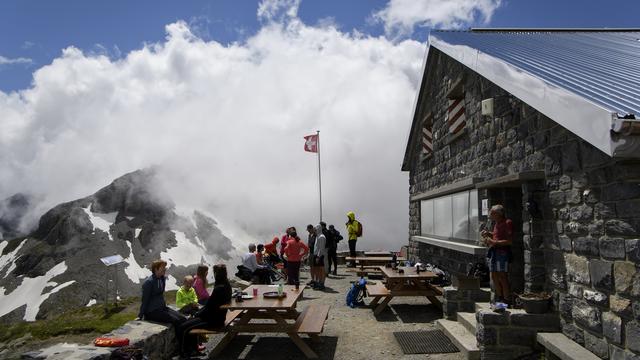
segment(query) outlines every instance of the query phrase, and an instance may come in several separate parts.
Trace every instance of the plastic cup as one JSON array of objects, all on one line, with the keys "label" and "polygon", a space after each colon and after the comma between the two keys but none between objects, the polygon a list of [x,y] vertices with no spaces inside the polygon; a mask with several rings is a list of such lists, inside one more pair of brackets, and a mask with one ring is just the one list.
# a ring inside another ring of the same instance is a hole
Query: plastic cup
[{"label": "plastic cup", "polygon": [[253,290],[253,295],[254,297],[258,296],[258,289],[254,287]]}]

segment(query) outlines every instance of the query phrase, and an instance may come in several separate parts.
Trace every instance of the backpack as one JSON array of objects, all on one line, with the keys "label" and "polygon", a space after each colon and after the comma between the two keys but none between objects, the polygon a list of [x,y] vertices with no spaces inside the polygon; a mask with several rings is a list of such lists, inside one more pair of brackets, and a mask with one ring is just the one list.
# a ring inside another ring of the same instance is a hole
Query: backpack
[{"label": "backpack", "polygon": [[346,304],[352,308],[364,305],[364,297],[366,297],[366,279],[362,278],[351,285],[351,287],[347,293],[346,300]]},{"label": "backpack", "polygon": [[363,233],[363,228],[362,224],[358,221],[356,221],[357,226],[356,233],[357,237],[362,237]]}]

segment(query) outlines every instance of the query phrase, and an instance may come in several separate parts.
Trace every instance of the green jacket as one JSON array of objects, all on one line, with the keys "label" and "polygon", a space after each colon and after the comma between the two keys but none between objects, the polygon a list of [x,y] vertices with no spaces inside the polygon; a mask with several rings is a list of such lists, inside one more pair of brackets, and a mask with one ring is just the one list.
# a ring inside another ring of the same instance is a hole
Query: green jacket
[{"label": "green jacket", "polygon": [[347,216],[349,220],[346,224],[347,232],[348,236],[348,240],[357,240],[358,236],[357,235],[359,225],[360,227],[359,221],[355,220],[355,216],[354,212],[351,211],[347,213]]},{"label": "green jacket", "polygon": [[176,305],[178,309],[182,309],[185,306],[194,303],[198,302],[196,293],[194,288],[192,286],[189,290],[185,290],[184,287],[180,287],[176,294]]}]

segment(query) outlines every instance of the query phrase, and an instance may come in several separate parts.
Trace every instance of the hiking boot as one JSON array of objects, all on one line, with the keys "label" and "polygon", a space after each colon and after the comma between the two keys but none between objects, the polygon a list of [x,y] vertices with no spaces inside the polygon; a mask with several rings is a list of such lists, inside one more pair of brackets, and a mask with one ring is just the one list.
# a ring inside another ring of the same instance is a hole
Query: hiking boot
[{"label": "hiking boot", "polygon": [[315,289],[320,291],[324,291],[325,289],[325,285],[323,284],[318,284],[318,285]]},{"label": "hiking boot", "polygon": [[308,282],[307,283],[306,285],[311,287],[315,287],[316,282],[313,280],[312,280]]}]

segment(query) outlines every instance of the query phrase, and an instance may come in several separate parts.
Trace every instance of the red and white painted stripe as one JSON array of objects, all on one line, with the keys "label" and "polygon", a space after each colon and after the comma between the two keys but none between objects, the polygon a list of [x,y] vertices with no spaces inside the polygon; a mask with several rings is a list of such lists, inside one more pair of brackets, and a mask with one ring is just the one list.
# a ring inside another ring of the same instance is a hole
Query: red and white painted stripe
[{"label": "red and white painted stripe", "polygon": [[449,129],[449,133],[454,134],[458,133],[464,129],[466,122],[464,103],[464,99],[460,98],[458,99],[450,99],[447,114]]}]

